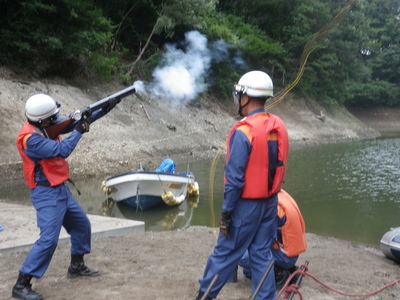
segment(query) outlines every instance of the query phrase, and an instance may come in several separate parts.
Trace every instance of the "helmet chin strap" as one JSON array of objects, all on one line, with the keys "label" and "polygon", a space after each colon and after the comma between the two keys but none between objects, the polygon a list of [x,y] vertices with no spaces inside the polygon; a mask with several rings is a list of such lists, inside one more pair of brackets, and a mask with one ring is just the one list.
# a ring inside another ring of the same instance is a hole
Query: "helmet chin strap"
[{"label": "helmet chin strap", "polygon": [[241,106],[241,102],[240,100],[242,99],[239,99],[239,104],[238,113],[241,117],[245,117],[242,115],[242,109],[248,105],[251,99],[249,96],[247,103],[245,105]]}]

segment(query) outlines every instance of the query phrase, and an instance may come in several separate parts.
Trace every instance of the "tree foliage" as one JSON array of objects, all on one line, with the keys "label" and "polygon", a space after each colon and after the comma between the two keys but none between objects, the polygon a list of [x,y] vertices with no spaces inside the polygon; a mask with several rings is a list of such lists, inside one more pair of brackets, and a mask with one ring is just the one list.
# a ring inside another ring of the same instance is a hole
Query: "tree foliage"
[{"label": "tree foliage", "polygon": [[[232,84],[242,73],[252,69],[264,70],[272,76],[277,90],[285,88],[302,71],[301,79],[294,89],[294,93],[311,95],[327,105],[337,102],[355,106],[400,106],[400,0],[170,0],[75,0],[0,0],[0,63],[23,69],[29,69],[39,76],[47,76],[53,74],[66,76],[84,72],[88,76],[96,74],[106,79],[118,75],[126,79],[136,76],[148,76],[160,61],[166,43],[181,41],[186,31],[199,30],[211,41],[222,40],[230,44],[230,52],[240,51],[244,60],[241,66],[227,61],[214,62],[210,74],[210,92],[229,95]],[[338,17],[350,3],[352,9]],[[302,65],[305,55],[308,63]]]},{"label": "tree foliage", "polygon": [[37,64],[41,61],[48,61],[41,66],[47,66],[43,73],[66,73],[73,72],[72,68],[77,66],[80,61],[86,61],[92,53],[104,50],[111,37],[112,29],[110,21],[104,17],[101,9],[95,6],[91,0],[70,1],[66,0],[45,1],[37,0],[3,0],[0,12],[0,23],[1,55],[3,63],[19,61],[23,64]]}]

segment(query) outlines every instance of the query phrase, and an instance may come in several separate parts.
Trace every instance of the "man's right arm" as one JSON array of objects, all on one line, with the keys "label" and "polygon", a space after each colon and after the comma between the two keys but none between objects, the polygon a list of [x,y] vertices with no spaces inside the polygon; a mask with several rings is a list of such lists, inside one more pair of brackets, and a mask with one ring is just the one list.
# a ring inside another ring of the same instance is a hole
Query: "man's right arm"
[{"label": "man's right arm", "polygon": [[57,157],[67,158],[70,155],[77,145],[82,135],[82,134],[74,130],[71,135],[60,142],[50,139],[44,137],[37,134],[33,134],[27,139],[26,143],[27,149],[25,149],[25,153],[33,160],[47,159]]},{"label": "man's right arm", "polygon": [[251,150],[251,146],[249,141],[246,135],[240,130],[236,130],[231,137],[230,144],[230,156],[225,169],[225,175],[226,181],[224,189],[224,202],[222,208],[223,212],[224,211],[232,212],[233,211],[237,201],[241,196],[243,185],[244,187],[244,177],[249,155]]}]

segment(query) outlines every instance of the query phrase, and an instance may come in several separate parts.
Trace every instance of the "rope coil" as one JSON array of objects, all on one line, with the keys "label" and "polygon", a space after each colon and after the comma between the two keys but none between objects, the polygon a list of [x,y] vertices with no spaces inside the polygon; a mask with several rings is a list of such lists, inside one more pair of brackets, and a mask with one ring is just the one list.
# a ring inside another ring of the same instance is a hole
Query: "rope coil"
[{"label": "rope coil", "polygon": [[[341,295],[349,297],[367,297],[375,295],[392,286],[400,282],[400,278],[393,281],[377,289],[377,290],[361,294],[349,293],[341,291],[332,287],[318,279],[314,275],[307,273],[308,267],[306,264],[301,265],[299,270],[297,270],[290,275],[285,284],[280,291],[276,298],[276,300],[280,299],[283,293],[285,293],[283,300],[286,300],[288,295],[293,293],[299,296],[300,300],[304,298],[299,290],[301,286],[294,284],[290,284],[290,282],[297,274],[301,274],[303,276],[307,276],[311,278],[315,281],[327,289]],[[304,267],[304,271],[302,270]]]}]

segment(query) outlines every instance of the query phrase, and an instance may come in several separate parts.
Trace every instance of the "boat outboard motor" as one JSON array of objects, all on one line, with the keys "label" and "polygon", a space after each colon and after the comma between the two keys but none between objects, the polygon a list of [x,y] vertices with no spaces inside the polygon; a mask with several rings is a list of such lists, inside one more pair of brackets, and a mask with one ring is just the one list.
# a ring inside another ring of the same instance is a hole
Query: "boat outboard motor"
[{"label": "boat outboard motor", "polygon": [[385,233],[382,238],[380,242],[381,249],[385,256],[389,258],[398,262],[400,262],[400,227],[395,227],[397,228],[391,228],[391,230]]}]

